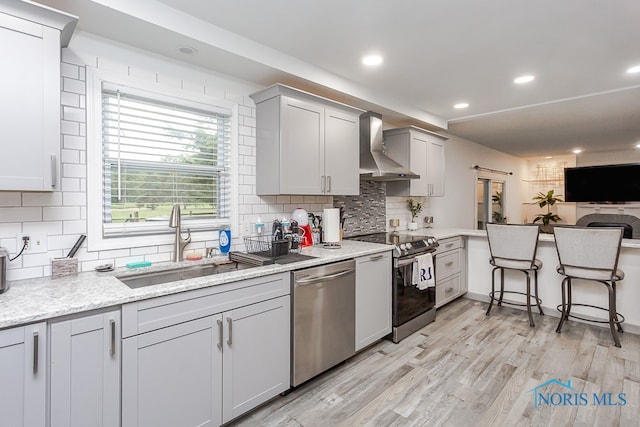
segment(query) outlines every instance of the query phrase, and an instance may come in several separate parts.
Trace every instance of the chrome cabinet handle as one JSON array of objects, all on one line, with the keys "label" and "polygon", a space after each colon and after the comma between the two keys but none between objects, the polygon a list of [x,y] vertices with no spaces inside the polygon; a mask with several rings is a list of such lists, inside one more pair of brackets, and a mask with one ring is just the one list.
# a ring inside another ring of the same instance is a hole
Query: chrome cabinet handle
[{"label": "chrome cabinet handle", "polygon": [[232,330],[233,319],[229,317],[225,318],[227,319],[229,332],[229,336],[227,342],[228,346],[231,346],[232,344],[232,334],[233,328]]},{"label": "chrome cabinet handle", "polygon": [[218,341],[217,346],[220,350],[222,350],[223,332],[223,324],[221,320],[219,319],[217,319],[217,321],[219,337]]},{"label": "chrome cabinet handle", "polygon": [[111,338],[110,353],[111,357],[115,356],[116,352],[116,323],[114,319],[110,319]]},{"label": "chrome cabinet handle", "polygon": [[331,192],[331,176],[327,176],[326,179],[327,181],[326,188],[327,186],[326,191],[327,193]]},{"label": "chrome cabinet handle", "polygon": [[325,176],[321,176],[321,193],[323,193],[325,192],[326,184],[326,178]]},{"label": "chrome cabinet handle", "polygon": [[51,168],[51,187],[56,187],[57,175],[57,159],[55,154],[51,154],[50,156]]},{"label": "chrome cabinet handle", "polygon": [[370,257],[370,261],[376,261],[380,260],[384,258],[384,255],[379,255],[375,256],[372,256]]},{"label": "chrome cabinet handle", "polygon": [[34,342],[33,343],[33,373],[34,375],[38,373],[38,369],[39,347],[39,337],[38,332],[34,332],[33,335]]}]

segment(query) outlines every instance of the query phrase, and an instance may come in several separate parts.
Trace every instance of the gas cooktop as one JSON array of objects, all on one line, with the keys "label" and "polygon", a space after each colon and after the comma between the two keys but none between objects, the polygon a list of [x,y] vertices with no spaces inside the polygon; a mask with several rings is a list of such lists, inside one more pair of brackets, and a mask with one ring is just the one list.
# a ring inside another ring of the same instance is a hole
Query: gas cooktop
[{"label": "gas cooktop", "polygon": [[386,233],[374,233],[348,237],[345,239],[374,243],[395,245],[394,256],[404,256],[433,251],[439,245],[436,238],[432,236],[422,235],[415,235],[404,233]]}]

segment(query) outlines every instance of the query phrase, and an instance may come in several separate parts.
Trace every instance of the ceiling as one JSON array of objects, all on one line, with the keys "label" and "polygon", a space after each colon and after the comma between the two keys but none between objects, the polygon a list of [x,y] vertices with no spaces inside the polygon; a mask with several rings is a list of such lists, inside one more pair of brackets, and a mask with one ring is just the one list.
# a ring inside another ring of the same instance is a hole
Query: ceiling
[{"label": "ceiling", "polygon": [[[564,0],[515,1],[511,0],[433,0],[429,1],[345,0],[302,1],[298,0],[187,0],[36,0],[42,3],[80,16],[76,31],[84,31],[265,86],[280,82],[382,113],[387,127],[411,124],[434,130],[449,128],[447,132],[520,157],[563,155],[578,147],[586,151],[608,151],[632,149],[640,140],[640,73],[630,74],[625,70],[640,63],[640,1]],[[369,69],[359,62],[366,53],[377,53],[385,57],[382,66]],[[533,83],[514,85],[513,78],[525,74],[536,75]],[[179,46],[190,46],[197,51],[189,56],[178,51]],[[468,109],[455,110],[454,103],[469,102]]]}]

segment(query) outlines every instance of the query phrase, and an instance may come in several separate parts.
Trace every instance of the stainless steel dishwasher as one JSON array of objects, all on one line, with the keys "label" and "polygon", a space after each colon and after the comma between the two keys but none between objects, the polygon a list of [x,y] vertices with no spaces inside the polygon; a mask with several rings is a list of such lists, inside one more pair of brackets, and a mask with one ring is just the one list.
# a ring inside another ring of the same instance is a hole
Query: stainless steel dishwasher
[{"label": "stainless steel dishwasher", "polygon": [[291,385],[295,387],[331,367],[345,360],[355,354],[355,260],[350,260],[292,272],[292,342]]}]

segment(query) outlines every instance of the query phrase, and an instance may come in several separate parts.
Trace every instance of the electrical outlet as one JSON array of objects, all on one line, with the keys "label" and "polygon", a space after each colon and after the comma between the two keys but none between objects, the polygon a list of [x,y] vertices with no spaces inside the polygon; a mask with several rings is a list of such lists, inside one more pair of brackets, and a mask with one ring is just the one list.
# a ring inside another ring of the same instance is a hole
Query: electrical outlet
[{"label": "electrical outlet", "polygon": [[[47,233],[18,233],[17,236],[16,249],[19,253],[24,243],[28,244],[25,248],[23,253],[33,254],[38,253],[46,253],[48,244],[47,239]],[[23,239],[27,239],[26,241]]]}]

